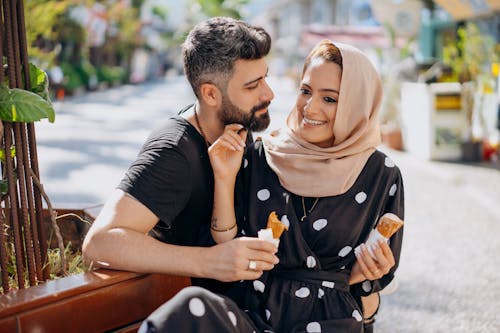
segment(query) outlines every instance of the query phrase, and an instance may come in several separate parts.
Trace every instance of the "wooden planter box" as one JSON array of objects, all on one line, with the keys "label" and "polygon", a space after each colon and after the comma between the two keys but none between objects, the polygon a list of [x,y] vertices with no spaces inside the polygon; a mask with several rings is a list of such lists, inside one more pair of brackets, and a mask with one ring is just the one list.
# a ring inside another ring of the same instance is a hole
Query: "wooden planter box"
[{"label": "wooden planter box", "polygon": [[[56,280],[47,281],[43,284],[11,292],[0,296],[0,333],[19,333],[34,332],[38,333],[75,332],[136,332],[143,320],[157,308],[183,288],[190,285],[190,278],[157,274],[140,274],[128,272],[100,269],[95,271],[73,275]],[[69,216],[57,220],[66,245],[70,241],[75,248],[80,248],[89,225],[74,217]],[[101,207],[97,206],[90,209],[56,209],[59,215],[70,213],[78,215],[86,220],[93,221]],[[50,222],[47,223],[47,235],[51,235]],[[53,236],[51,247],[56,247],[56,240]],[[49,218],[48,212],[44,212],[45,218]]]},{"label": "wooden planter box", "polygon": [[190,285],[190,279],[186,277],[180,277],[156,274],[138,274],[127,272],[100,269],[95,271],[71,276],[56,280],[49,281],[44,284],[13,292],[0,296],[0,332],[7,333],[35,332],[39,333],[72,332],[136,332],[142,321],[153,311],[183,288]]}]

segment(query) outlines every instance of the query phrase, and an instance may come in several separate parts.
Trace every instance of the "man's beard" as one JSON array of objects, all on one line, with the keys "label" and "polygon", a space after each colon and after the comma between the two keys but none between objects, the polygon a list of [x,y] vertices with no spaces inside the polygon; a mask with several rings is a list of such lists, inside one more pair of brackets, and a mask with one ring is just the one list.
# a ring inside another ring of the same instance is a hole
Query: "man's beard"
[{"label": "man's beard", "polygon": [[245,111],[239,108],[231,102],[227,95],[222,95],[222,104],[221,109],[218,115],[222,122],[226,125],[234,123],[237,123],[242,125],[246,128],[252,131],[259,132],[265,130],[269,126],[270,120],[269,114],[270,113],[266,112],[257,117],[255,114],[257,111],[265,109],[269,106],[271,102],[269,101],[264,102],[252,108],[250,112]]}]

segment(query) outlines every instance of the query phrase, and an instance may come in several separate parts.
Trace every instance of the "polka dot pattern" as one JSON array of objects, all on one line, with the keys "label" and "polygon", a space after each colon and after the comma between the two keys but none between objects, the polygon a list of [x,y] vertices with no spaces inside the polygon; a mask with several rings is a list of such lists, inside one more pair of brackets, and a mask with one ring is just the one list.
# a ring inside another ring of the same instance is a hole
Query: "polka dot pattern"
[{"label": "polka dot pattern", "polygon": [[328,223],[326,219],[317,219],[313,224],[313,229],[317,231],[319,231],[325,227]]},{"label": "polka dot pattern", "polygon": [[243,163],[244,168],[247,168],[248,166],[248,161],[245,157],[244,161],[244,165]]},{"label": "polka dot pattern", "polygon": [[271,315],[271,311],[268,309],[265,310],[266,318],[268,320],[269,320]]},{"label": "polka dot pattern", "polygon": [[323,281],[322,284],[322,286],[333,289],[335,285],[336,284],[332,281]]},{"label": "polka dot pattern", "polygon": [[262,189],[257,192],[257,198],[262,201],[265,201],[269,199],[270,197],[270,191],[267,189]]},{"label": "polka dot pattern", "polygon": [[285,192],[284,194],[283,192],[283,196],[285,200],[285,204],[288,204],[290,196],[290,194]]},{"label": "polka dot pattern", "polygon": [[346,246],[340,250],[338,254],[340,257],[344,257],[346,256],[351,252],[352,248],[351,246]]},{"label": "polka dot pattern", "polygon": [[281,221],[285,226],[289,227],[290,225],[290,223],[288,219],[287,215],[283,215],[281,219]]},{"label": "polka dot pattern", "polygon": [[395,163],[388,157],[385,158],[385,163],[384,161],[385,166],[391,168],[395,166]]},{"label": "polka dot pattern", "polygon": [[201,299],[200,299],[196,297],[194,298],[192,298],[189,302],[189,309],[191,313],[191,314],[197,317],[202,317],[205,313],[205,306]]},{"label": "polka dot pattern", "polygon": [[362,289],[366,292],[370,292],[372,290],[372,286],[370,281],[367,280],[362,283]]},{"label": "polka dot pattern", "polygon": [[354,310],[352,314],[352,316],[355,320],[356,318],[356,321],[360,322],[362,321],[362,317],[359,311],[358,310]]},{"label": "polka dot pattern", "polygon": [[318,291],[318,298],[321,299],[324,295],[325,293],[323,289],[319,288]]},{"label": "polka dot pattern", "polygon": [[264,293],[265,288],[265,284],[261,281],[259,280],[254,280],[253,282],[253,286],[256,292],[257,291],[263,293]]},{"label": "polka dot pattern", "polygon": [[314,268],[316,265],[316,259],[312,256],[308,256],[306,260],[306,266],[309,268]]},{"label": "polka dot pattern", "polygon": [[229,311],[228,310],[228,315],[234,327],[235,326],[236,328],[237,324],[237,318],[235,314],[233,312]]},{"label": "polka dot pattern", "polygon": [[360,192],[356,194],[355,199],[358,204],[360,204],[364,202],[365,200],[366,202],[367,196],[365,192]]},{"label": "polka dot pattern", "polygon": [[309,333],[322,333],[321,326],[318,322],[311,322],[307,324],[306,328],[306,332]]},{"label": "polka dot pattern", "polygon": [[392,196],[394,196],[397,190],[397,185],[395,184],[393,184],[390,189],[389,191],[389,195]]},{"label": "polka dot pattern", "polygon": [[310,295],[310,291],[307,287],[303,287],[299,289],[295,292],[296,297],[303,298],[305,298],[309,296]]}]

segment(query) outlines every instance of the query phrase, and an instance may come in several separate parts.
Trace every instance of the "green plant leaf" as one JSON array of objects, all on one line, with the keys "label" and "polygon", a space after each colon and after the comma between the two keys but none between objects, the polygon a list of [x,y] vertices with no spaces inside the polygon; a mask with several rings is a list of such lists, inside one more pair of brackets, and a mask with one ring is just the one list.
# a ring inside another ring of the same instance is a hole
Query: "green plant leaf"
[{"label": "green plant leaf", "polygon": [[[6,157],[5,159],[6,154],[5,153],[5,149],[0,149],[0,162],[1,160],[4,164],[6,161]],[[16,154],[16,150],[15,146],[11,146],[10,151],[10,157],[13,158],[14,158]]]},{"label": "green plant leaf", "polygon": [[37,94],[47,101],[49,101],[49,82],[47,74],[42,70],[35,65],[29,62],[30,85],[31,89],[29,90]]},{"label": "green plant leaf", "polygon": [[49,122],[54,122],[55,118],[55,112],[51,104],[38,95],[34,93],[21,89],[11,89],[1,86],[0,89],[0,119],[12,122],[30,122],[37,121],[43,118],[48,118]]},{"label": "green plant leaf", "polygon": [[0,195],[3,196],[7,194],[8,192],[8,180],[2,180],[4,179],[0,180]]}]

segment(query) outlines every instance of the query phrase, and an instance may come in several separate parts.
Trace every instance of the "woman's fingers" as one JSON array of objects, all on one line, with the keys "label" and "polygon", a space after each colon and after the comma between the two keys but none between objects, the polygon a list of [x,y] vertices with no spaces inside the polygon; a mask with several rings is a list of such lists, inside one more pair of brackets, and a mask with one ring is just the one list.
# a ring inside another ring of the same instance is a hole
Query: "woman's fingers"
[{"label": "woman's fingers", "polygon": [[361,246],[361,253],[358,255],[356,255],[362,271],[365,276],[368,280],[375,280],[381,278],[383,274],[379,267],[378,268],[377,263],[372,257],[368,250],[367,246],[363,243]]},{"label": "woman's fingers", "polygon": [[245,147],[245,142],[247,133],[246,132],[242,126],[238,124],[236,124],[236,126],[231,125],[227,125],[225,128],[224,134],[232,138],[243,148]]},{"label": "woman's fingers", "polygon": [[383,241],[379,241],[378,244],[372,247],[372,250],[375,256],[375,258],[378,267],[383,274],[383,275],[387,274],[394,265],[394,258],[391,250],[389,246]]},{"label": "woman's fingers", "polygon": [[[391,250],[387,243],[381,240],[377,244],[371,245],[370,249],[363,243],[360,247],[361,251],[356,254],[357,260],[362,272],[368,280],[372,280],[379,279],[390,271],[390,270],[395,264],[395,260]],[[370,254],[370,250],[374,255]]]},{"label": "woman's fingers", "polygon": [[245,147],[246,131],[242,131],[240,134],[236,133],[244,127],[238,124],[231,124],[226,126],[224,132],[214,143],[213,147],[223,147],[232,151],[242,151]]}]

